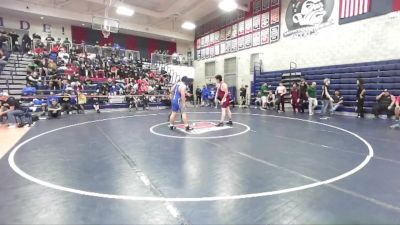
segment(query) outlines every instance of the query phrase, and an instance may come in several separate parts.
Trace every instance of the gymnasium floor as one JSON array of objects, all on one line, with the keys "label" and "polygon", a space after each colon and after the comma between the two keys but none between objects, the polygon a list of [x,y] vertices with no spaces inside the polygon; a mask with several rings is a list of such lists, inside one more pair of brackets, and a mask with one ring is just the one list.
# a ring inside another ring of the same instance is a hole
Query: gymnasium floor
[{"label": "gymnasium floor", "polygon": [[330,121],[320,121],[317,116],[310,119],[308,115],[278,114],[274,112],[240,109],[235,111],[233,127],[215,130],[211,126],[219,116],[218,112],[201,108],[189,114],[190,120],[196,122],[197,129],[196,134],[187,134],[181,130],[169,131],[165,123],[169,111],[129,112],[119,112],[74,116],[48,121],[41,121],[27,133],[19,144],[0,160],[0,224],[400,224],[400,149],[399,130],[392,130],[388,128],[394,121],[369,119],[363,120],[335,115]]}]

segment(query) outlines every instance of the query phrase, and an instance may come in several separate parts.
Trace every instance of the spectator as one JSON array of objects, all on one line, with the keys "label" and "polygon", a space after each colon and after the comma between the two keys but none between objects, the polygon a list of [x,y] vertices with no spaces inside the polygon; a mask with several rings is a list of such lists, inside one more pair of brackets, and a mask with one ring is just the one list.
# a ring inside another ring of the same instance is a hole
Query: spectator
[{"label": "spectator", "polygon": [[77,113],[80,114],[82,113],[83,115],[85,112],[85,107],[84,107],[87,102],[87,99],[85,94],[79,91],[78,90],[77,103]]},{"label": "spectator", "polygon": [[196,95],[196,103],[197,105],[201,105],[202,91],[200,87],[198,86],[196,89],[195,93]]},{"label": "spectator", "polygon": [[392,96],[386,88],[381,94],[376,97],[377,102],[373,107],[372,111],[376,119],[377,118],[378,118],[381,113],[386,113],[388,118],[390,118],[394,113],[394,108],[396,98],[393,95]]},{"label": "spectator", "polygon": [[300,109],[300,113],[304,113],[304,109],[307,108],[307,103],[308,99],[307,94],[308,86],[304,79],[301,79],[300,86],[300,103],[299,101]]},{"label": "spectator", "polygon": [[36,87],[34,88],[38,89],[38,87],[40,80],[39,76],[37,71],[31,72],[32,71],[27,71],[27,78],[26,76],[27,85],[31,87]]},{"label": "spectator", "polygon": [[23,113],[22,109],[20,106],[19,102],[13,97],[9,97],[8,95],[4,95],[0,97],[0,122],[4,122],[4,116],[6,116],[8,121],[9,127],[13,128],[16,127],[17,123],[18,123],[17,119],[15,115],[17,115]]},{"label": "spectator", "polygon": [[48,107],[48,119],[59,118],[61,116],[61,112],[62,108],[61,106],[55,98],[53,98],[52,97],[51,102]]},{"label": "spectator", "polygon": [[264,83],[261,87],[261,97],[262,105],[261,109],[264,109],[264,111],[267,107],[267,95],[268,97],[269,89],[267,83]]},{"label": "spectator", "polygon": [[396,96],[395,107],[395,117],[398,122],[400,118],[400,96],[398,96],[397,98]]},{"label": "spectator", "polygon": [[309,107],[309,115],[314,115],[314,111],[315,109],[318,105],[318,103],[316,95],[316,82],[313,82],[311,86],[307,88],[307,95]]},{"label": "spectator", "polygon": [[322,107],[321,112],[322,118],[320,119],[327,119],[331,116],[330,115],[332,109],[332,105],[333,99],[330,94],[330,79],[326,78],[325,80],[324,78],[324,84],[322,90]]},{"label": "spectator", "polygon": [[206,85],[204,85],[202,91],[202,105],[204,106],[205,104],[209,105],[207,104],[208,100],[209,91]]},{"label": "spectator", "polygon": [[358,89],[357,90],[357,94],[356,98],[357,104],[356,112],[358,113],[358,118],[364,118],[364,103],[365,99],[366,91],[364,87],[364,83],[363,79],[359,78],[358,80],[357,78],[357,85]]},{"label": "spectator", "polygon": [[60,78],[56,75],[53,74],[50,79],[49,84],[50,90],[56,90],[54,89],[58,90],[62,88],[62,82]]},{"label": "spectator", "polygon": [[0,48],[0,71],[2,71],[2,70],[7,63],[5,54],[4,53]]},{"label": "spectator", "polygon": [[69,114],[70,114],[72,107],[71,102],[72,104],[72,97],[70,93],[71,93],[72,89],[66,89],[66,90],[62,96],[61,97],[60,96],[61,100],[62,111],[68,115]]},{"label": "spectator", "polygon": [[42,112],[41,116],[45,116],[46,112],[48,112],[48,107],[52,102],[53,99],[57,101],[58,103],[58,97],[54,95],[54,92],[50,92],[50,95],[47,97],[47,101],[42,103]]},{"label": "spectator", "polygon": [[291,102],[294,114],[295,112],[296,114],[296,109],[299,113],[301,109],[300,100],[300,91],[297,85],[297,83],[294,83],[292,88],[291,91]]},{"label": "spectator", "polygon": [[333,100],[333,106],[331,112],[332,113],[336,112],[339,109],[343,106],[344,100],[344,99],[339,90],[336,90],[334,96],[332,96]]},{"label": "spectator", "polygon": [[267,98],[266,105],[267,109],[274,109],[276,105],[276,97],[272,90],[269,90],[269,95],[268,93]]},{"label": "spectator", "polygon": [[93,102],[94,102],[93,106],[96,112],[99,113],[100,113],[100,100],[98,96],[94,93],[93,94]]},{"label": "spectator", "polygon": [[213,88],[211,88],[208,94],[208,100],[209,104],[208,105],[212,107],[217,107],[216,100],[215,89]]},{"label": "spectator", "polygon": [[[284,107],[285,101],[285,96],[287,92],[287,90],[283,83],[281,81],[280,83],[276,90],[276,99],[277,111],[280,112],[285,112],[285,105]],[[281,108],[282,106],[282,110]]]},{"label": "spectator", "polygon": [[244,87],[243,85],[240,89],[240,105],[245,106],[246,106],[247,92],[247,90],[248,86],[246,84]]},{"label": "spectator", "polygon": [[256,96],[254,104],[255,104],[255,108],[256,110],[259,106],[261,110],[262,106],[261,93],[261,91],[258,91]]}]

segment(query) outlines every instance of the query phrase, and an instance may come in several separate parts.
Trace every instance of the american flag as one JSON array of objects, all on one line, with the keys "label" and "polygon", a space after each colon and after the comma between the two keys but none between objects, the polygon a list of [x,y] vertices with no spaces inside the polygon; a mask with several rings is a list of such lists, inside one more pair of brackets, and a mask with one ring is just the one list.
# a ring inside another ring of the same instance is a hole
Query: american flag
[{"label": "american flag", "polygon": [[340,0],[340,17],[341,19],[346,18],[348,18],[360,15],[367,13],[371,11],[371,1],[373,0]]}]

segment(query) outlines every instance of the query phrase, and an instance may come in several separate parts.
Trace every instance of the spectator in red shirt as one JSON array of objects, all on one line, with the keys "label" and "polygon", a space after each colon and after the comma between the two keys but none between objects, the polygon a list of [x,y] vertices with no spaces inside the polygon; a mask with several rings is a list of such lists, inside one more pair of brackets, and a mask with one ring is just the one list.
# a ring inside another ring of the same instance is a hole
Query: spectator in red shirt
[{"label": "spectator in red shirt", "polygon": [[396,96],[395,105],[395,116],[397,121],[399,121],[400,117],[400,96],[398,96],[397,98]]},{"label": "spectator in red shirt", "polygon": [[297,83],[294,83],[292,88],[291,91],[291,102],[294,114],[295,112],[296,114],[296,108],[299,113],[301,109],[300,104],[300,91],[297,85]]}]

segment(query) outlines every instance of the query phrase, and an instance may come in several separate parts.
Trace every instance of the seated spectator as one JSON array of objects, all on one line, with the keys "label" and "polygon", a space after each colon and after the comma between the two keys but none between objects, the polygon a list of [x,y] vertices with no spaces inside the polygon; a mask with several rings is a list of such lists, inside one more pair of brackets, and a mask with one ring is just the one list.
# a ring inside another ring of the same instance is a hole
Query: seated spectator
[{"label": "seated spectator", "polygon": [[31,72],[32,71],[27,71],[27,75],[26,79],[27,85],[31,87],[36,87],[34,88],[38,89],[38,87],[40,80],[39,76],[37,71]]},{"label": "seated spectator", "polygon": [[254,102],[256,110],[258,107],[262,108],[262,101],[261,96],[262,98],[261,91],[259,91],[258,90],[257,95],[255,99],[255,102]]},{"label": "seated spectator", "polygon": [[276,97],[272,90],[269,90],[269,92],[266,99],[267,99],[266,101],[266,105],[267,109],[272,110],[270,109],[275,109],[276,99]]},{"label": "seated spectator", "polygon": [[395,103],[396,98],[393,95],[392,96],[386,88],[381,94],[376,97],[377,102],[373,107],[372,111],[375,116],[375,118],[378,118],[380,114],[385,113],[386,113],[388,118],[389,118],[394,115]]},{"label": "seated spectator", "polygon": [[7,95],[2,95],[4,96],[0,96],[0,122],[4,122],[5,120],[4,116],[6,116],[8,123],[9,127],[16,127],[17,123],[18,123],[17,119],[15,115],[23,113],[22,109],[18,101],[14,97],[10,97]]},{"label": "seated spectator", "polygon": [[67,115],[70,114],[72,107],[71,102],[72,104],[72,99],[71,93],[72,89],[67,89],[61,97],[60,96],[61,102],[62,110],[65,114],[65,111]]},{"label": "seated spectator", "polygon": [[57,118],[59,118],[61,116],[61,112],[62,108],[60,104],[58,103],[57,99],[53,98],[52,97],[51,102],[48,107],[48,119]]},{"label": "seated spectator", "polygon": [[56,75],[53,74],[50,79],[49,84],[49,85],[50,90],[60,90],[62,86],[62,82],[60,78]]},{"label": "seated spectator", "polygon": [[58,98],[59,97],[55,96],[54,92],[50,92],[50,94],[47,98],[47,99],[46,103],[42,103],[42,112],[41,116],[45,116],[45,113],[48,112],[48,107],[51,103],[54,98],[58,103]]},{"label": "seated spectator", "polygon": [[96,93],[93,93],[93,102],[94,102],[93,106],[96,112],[99,113],[100,113],[100,99],[97,95],[96,97]]},{"label": "seated spectator", "polygon": [[333,100],[333,106],[331,110],[332,113],[336,111],[342,107],[344,102],[343,96],[341,94],[339,90],[336,90],[334,96],[332,96]]},{"label": "seated spectator", "polygon": [[85,113],[85,109],[84,106],[87,102],[87,99],[85,94],[81,92],[78,92],[77,103],[77,113],[80,114],[82,113],[83,114]]}]

